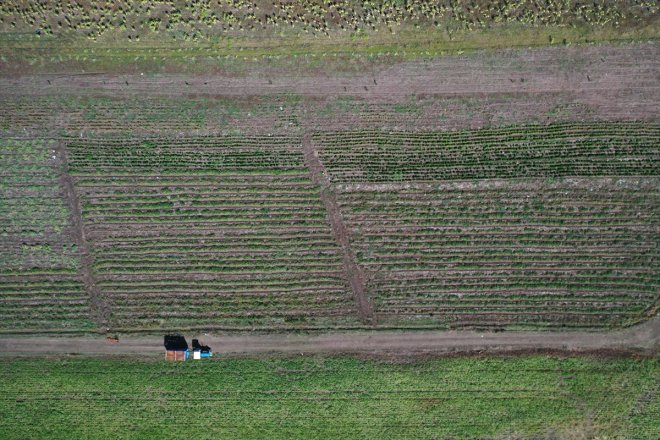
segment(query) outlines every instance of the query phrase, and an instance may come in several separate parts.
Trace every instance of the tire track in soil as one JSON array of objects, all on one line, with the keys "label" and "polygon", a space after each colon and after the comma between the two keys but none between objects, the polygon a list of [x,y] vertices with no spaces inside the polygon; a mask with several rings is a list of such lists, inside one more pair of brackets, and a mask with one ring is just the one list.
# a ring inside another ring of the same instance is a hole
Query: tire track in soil
[{"label": "tire track in soil", "polygon": [[[454,330],[446,331],[430,330],[392,329],[384,330],[352,329],[348,331],[332,330],[308,333],[284,332],[255,333],[244,329],[238,332],[226,329],[209,334],[199,329],[178,330],[190,338],[198,338],[213,348],[218,361],[230,356],[262,356],[283,355],[298,356],[304,354],[356,355],[387,359],[398,358],[409,360],[411,356],[506,355],[544,354],[555,356],[575,356],[584,354],[594,356],[657,356],[660,339],[660,315],[645,322],[625,329],[595,331],[591,330],[507,331],[502,332],[467,330]],[[120,334],[119,343],[109,343],[103,336],[41,335],[0,334],[0,358],[13,358],[17,355],[38,355],[51,354],[61,356],[65,353],[106,356],[127,355],[137,355],[146,359],[160,359],[164,355],[162,330],[153,329],[149,332]],[[645,399],[637,404],[642,411],[646,404]]]},{"label": "tire track in soil", "polygon": [[317,151],[312,144],[310,131],[306,129],[303,134],[302,145],[305,163],[309,170],[312,182],[320,187],[320,196],[323,203],[332,229],[332,233],[342,252],[342,261],[347,279],[351,288],[357,307],[360,319],[366,324],[375,324],[374,309],[366,290],[366,276],[362,268],[358,265],[356,257],[350,245],[348,230],[341,215],[338,202],[335,194],[331,189],[326,169],[319,159]]},{"label": "tire track in soil", "polygon": [[104,301],[95,279],[92,269],[93,258],[90,253],[84,231],[80,204],[72,178],[69,173],[68,164],[68,156],[63,142],[59,141],[55,149],[56,154],[61,166],[60,173],[60,186],[63,190],[65,202],[70,212],[72,237],[80,252],[80,270],[85,290],[90,301],[92,316],[100,332],[108,328],[108,324],[110,312],[108,306]]}]

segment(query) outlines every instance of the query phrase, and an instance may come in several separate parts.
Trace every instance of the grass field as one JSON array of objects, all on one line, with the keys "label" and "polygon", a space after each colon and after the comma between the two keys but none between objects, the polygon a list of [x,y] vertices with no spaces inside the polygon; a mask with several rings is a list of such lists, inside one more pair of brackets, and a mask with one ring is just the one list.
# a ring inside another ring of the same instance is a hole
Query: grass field
[{"label": "grass field", "polygon": [[657,359],[559,358],[542,356],[524,356],[517,358],[451,358],[404,363],[338,358],[219,359],[201,363],[174,363],[152,360],[61,358],[20,358],[0,361],[0,428],[5,439],[43,438],[56,439],[85,438],[175,438],[308,439],[319,438],[348,439],[457,439],[480,438],[505,439],[656,439],[660,434],[658,384],[660,365]]}]

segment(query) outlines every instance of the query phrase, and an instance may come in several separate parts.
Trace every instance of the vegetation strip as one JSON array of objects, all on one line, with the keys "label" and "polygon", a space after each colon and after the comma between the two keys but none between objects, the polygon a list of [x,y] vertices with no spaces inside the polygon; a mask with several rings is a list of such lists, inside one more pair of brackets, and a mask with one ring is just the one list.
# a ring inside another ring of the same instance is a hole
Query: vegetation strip
[{"label": "vegetation strip", "polygon": [[588,176],[659,175],[660,171],[654,158],[658,153],[660,142],[660,125],[655,122],[633,122],[621,123],[595,122],[583,123],[566,122],[547,125],[532,125],[443,132],[417,132],[377,131],[316,133],[312,139],[333,183],[364,182],[368,183],[414,181],[423,181],[566,176]]},{"label": "vegetation strip", "polygon": [[180,3],[159,0],[106,2],[94,0],[84,3],[70,2],[65,5],[8,0],[0,5],[0,55],[3,65],[2,73],[46,72],[50,74],[75,68],[89,74],[112,71],[132,71],[245,72],[251,66],[276,65],[316,68],[320,66],[329,71],[362,70],[363,62],[374,65],[409,59],[475,50],[551,45],[566,46],[579,43],[647,41],[658,38],[658,6],[649,0],[626,0],[602,3],[579,0],[546,1],[539,3],[531,0],[445,1],[411,0],[388,0],[375,2],[307,0],[301,2],[243,1],[207,1]]}]

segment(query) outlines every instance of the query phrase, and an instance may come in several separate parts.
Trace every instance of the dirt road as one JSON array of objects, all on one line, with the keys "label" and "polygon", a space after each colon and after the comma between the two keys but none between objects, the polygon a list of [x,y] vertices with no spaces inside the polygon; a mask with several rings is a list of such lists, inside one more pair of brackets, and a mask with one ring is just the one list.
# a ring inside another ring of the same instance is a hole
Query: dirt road
[{"label": "dirt road", "polygon": [[248,75],[125,74],[121,75],[101,72],[85,75],[64,73],[20,76],[0,76],[0,95],[8,100],[16,97],[70,95],[77,96],[134,97],[139,96],[232,97],[297,95],[309,97],[326,97],[349,96],[376,102],[398,102],[411,96],[418,96],[482,98],[489,95],[507,96],[508,101],[519,95],[548,98],[560,93],[569,94],[572,102],[588,105],[595,114],[623,118],[651,118],[657,114],[657,66],[658,44],[646,43],[623,46],[599,45],[512,51],[480,52],[472,54],[396,63],[390,66],[376,66],[365,72],[331,75],[321,72],[280,71],[256,68]]},{"label": "dirt road", "polygon": [[[370,355],[401,355],[446,354],[476,352],[503,353],[515,351],[534,351],[557,350],[571,352],[613,350],[639,350],[655,353],[660,343],[660,317],[656,317],[648,322],[628,329],[611,332],[568,331],[564,332],[498,332],[454,331],[421,331],[395,332],[391,331],[311,334],[282,334],[202,335],[185,334],[189,341],[194,337],[211,346],[218,355],[293,354],[335,354],[344,353]],[[163,351],[162,336],[120,336],[119,343],[107,343],[104,337],[63,337],[1,336],[0,341],[0,356],[59,354],[110,355],[139,354],[160,355]]]}]

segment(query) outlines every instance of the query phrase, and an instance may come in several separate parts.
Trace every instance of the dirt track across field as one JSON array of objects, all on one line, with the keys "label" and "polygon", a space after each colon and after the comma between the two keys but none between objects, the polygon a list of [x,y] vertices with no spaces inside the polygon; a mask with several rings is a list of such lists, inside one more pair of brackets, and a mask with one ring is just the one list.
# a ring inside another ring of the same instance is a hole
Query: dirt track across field
[{"label": "dirt track across field", "polygon": [[311,134],[308,130],[303,137],[303,150],[306,163],[310,171],[312,181],[321,188],[320,196],[325,206],[329,223],[336,241],[342,250],[342,258],[344,266],[344,270],[347,275],[349,284],[356,300],[356,304],[361,320],[365,323],[373,322],[374,314],[373,307],[366,294],[366,278],[364,272],[357,263],[355,255],[350,246],[349,234],[342,217],[336,195],[329,190],[330,182],[325,169],[318,156],[318,152],[314,149],[311,139]]},{"label": "dirt track across field", "polygon": [[599,115],[623,119],[657,117],[657,64],[659,45],[652,43],[621,46],[599,45],[514,51],[480,52],[472,54],[398,63],[392,66],[375,67],[366,72],[340,75],[332,75],[316,72],[305,73],[257,70],[246,76],[161,74],[117,74],[101,72],[85,75],[73,73],[35,75],[0,77],[0,94],[5,99],[30,96],[102,96],[115,98],[140,96],[229,97],[298,95],[308,97],[327,97],[350,96],[374,102],[397,102],[411,96],[482,98],[491,95],[505,96],[510,100],[518,96],[531,96],[526,105],[533,106],[538,99],[561,93],[569,95],[571,101],[589,106],[592,117]]},{"label": "dirt track across field", "polygon": [[[189,341],[196,336],[203,343],[211,346],[216,354],[222,355],[315,354],[353,354],[378,356],[433,355],[447,355],[465,353],[489,353],[561,351],[566,352],[637,351],[656,354],[660,341],[660,317],[656,317],[646,323],[624,330],[609,332],[570,331],[562,332],[488,332],[466,331],[412,331],[404,332],[384,331],[316,334],[255,334],[227,335],[185,334]],[[118,343],[109,343],[102,337],[61,337],[1,336],[0,341],[0,356],[59,354],[106,355],[139,354],[157,355],[163,353],[162,336],[120,336]]]}]

